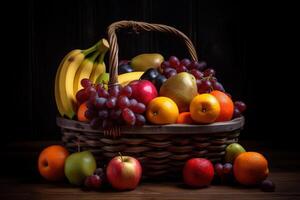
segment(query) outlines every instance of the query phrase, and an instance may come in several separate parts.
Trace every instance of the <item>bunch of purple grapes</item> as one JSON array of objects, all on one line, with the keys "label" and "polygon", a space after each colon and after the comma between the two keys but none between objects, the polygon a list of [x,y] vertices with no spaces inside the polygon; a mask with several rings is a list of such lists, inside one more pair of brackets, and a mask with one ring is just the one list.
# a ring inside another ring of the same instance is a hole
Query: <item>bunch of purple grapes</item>
[{"label": "bunch of purple grapes", "polygon": [[82,103],[87,102],[87,109],[85,113],[85,117],[89,120],[92,128],[96,129],[102,126],[104,128],[109,128],[116,125],[123,125],[125,124],[133,126],[134,125],[143,125],[147,122],[143,114],[146,110],[146,106],[142,103],[131,97],[132,93],[132,88],[128,85],[122,88],[120,85],[116,85],[109,87],[108,91],[104,89],[103,85],[101,84],[94,85],[89,79],[82,79],[81,84],[83,88],[77,92],[76,97],[77,101],[81,104]]},{"label": "bunch of purple grapes", "polygon": [[210,68],[207,68],[207,63],[203,61],[190,61],[189,59],[185,58],[180,61],[179,60],[176,56],[171,56],[168,61],[164,61],[161,65],[162,71],[163,69],[163,74],[168,78],[169,78],[181,72],[187,72],[193,75],[196,79],[197,86],[199,94],[212,92],[210,91],[214,90],[218,90],[224,92],[225,92],[224,88],[220,82],[218,82],[216,77],[215,76],[216,73],[214,69]]}]

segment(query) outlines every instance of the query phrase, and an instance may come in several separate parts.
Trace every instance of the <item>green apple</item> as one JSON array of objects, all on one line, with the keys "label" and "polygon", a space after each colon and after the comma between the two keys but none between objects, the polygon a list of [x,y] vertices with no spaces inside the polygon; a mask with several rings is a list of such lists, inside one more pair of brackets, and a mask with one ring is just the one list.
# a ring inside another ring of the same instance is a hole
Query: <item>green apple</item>
[{"label": "green apple", "polygon": [[96,83],[96,84],[101,83],[103,84],[106,89],[107,89],[108,84],[109,80],[109,73],[103,73],[97,78]]},{"label": "green apple", "polygon": [[225,162],[232,163],[233,163],[235,158],[241,153],[245,152],[245,149],[239,144],[237,143],[233,143],[231,144],[226,147],[225,154]]},{"label": "green apple", "polygon": [[65,162],[65,166],[64,171],[67,178],[71,184],[77,185],[81,185],[84,181],[86,177],[92,175],[94,172],[96,168],[96,161],[94,157],[90,151],[82,151],[84,152],[80,152],[74,153],[67,157],[66,161]]}]

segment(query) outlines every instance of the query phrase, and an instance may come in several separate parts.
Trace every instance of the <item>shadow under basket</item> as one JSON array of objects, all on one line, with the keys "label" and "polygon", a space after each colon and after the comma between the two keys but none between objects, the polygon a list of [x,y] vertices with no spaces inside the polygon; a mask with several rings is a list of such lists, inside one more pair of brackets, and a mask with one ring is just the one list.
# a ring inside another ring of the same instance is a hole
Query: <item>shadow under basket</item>
[{"label": "shadow under basket", "polygon": [[105,135],[103,129],[93,130],[88,123],[57,117],[57,125],[61,128],[62,134],[62,140],[64,144],[70,152],[77,152],[79,147],[81,151],[86,150],[90,150],[96,158],[98,164],[101,166],[120,153],[123,155],[129,155],[135,157],[141,162],[143,169],[143,176],[150,178],[154,178],[158,176],[171,176],[175,174],[180,175],[186,160],[195,157],[207,158],[215,163],[222,160],[225,154],[225,148],[230,144],[238,141],[238,137],[244,124],[244,117],[237,118],[226,122],[218,122],[206,125],[183,125],[179,124],[165,125],[146,125],[139,127],[120,127],[120,136],[115,138]]}]

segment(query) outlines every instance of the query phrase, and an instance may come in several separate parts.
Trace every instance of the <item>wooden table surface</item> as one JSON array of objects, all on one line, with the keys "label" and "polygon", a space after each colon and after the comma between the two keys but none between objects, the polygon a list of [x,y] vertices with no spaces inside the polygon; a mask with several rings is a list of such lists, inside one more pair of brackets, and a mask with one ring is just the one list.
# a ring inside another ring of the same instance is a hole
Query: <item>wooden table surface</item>
[{"label": "wooden table surface", "polygon": [[[270,163],[270,179],[276,183],[276,191],[271,193],[262,192],[259,188],[247,188],[239,186],[213,185],[207,188],[199,189],[190,189],[185,187],[181,181],[151,181],[153,182],[145,181],[140,184],[138,188],[132,191],[121,192],[117,192],[109,188],[104,189],[97,191],[87,191],[80,188],[73,187],[67,183],[52,183],[45,181],[38,175],[33,167],[33,171],[24,174],[13,168],[9,171],[15,171],[15,173],[2,171],[0,175],[0,200],[33,200],[37,199],[54,200],[74,200],[78,199],[83,200],[101,200],[105,199],[118,200],[124,199],[129,200],[135,200],[139,199],[148,200],[161,199],[159,200],[188,199],[206,199],[204,200],[214,199],[218,200],[222,199],[238,199],[242,200],[247,199],[292,199],[300,199],[300,152],[277,150],[266,149],[259,149],[265,153]],[[2,159],[5,154],[7,159],[16,159],[17,154],[6,152],[1,155]],[[28,161],[27,167],[34,165]],[[39,154],[34,154],[31,158],[35,158]],[[26,168],[26,163],[22,160],[19,161],[24,163]],[[23,150],[23,157],[26,157]],[[256,150],[254,146],[253,150]]]}]

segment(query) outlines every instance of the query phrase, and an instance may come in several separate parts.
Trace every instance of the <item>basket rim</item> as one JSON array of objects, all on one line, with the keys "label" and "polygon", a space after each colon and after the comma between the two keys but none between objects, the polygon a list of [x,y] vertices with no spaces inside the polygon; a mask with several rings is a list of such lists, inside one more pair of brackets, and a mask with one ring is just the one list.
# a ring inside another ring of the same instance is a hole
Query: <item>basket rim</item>
[{"label": "basket rim", "polygon": [[[149,125],[129,127],[130,126],[121,126],[120,128],[121,134],[134,134],[132,135],[141,134],[148,134],[150,135],[157,134],[206,134],[211,133],[230,132],[243,128],[245,122],[245,118],[243,117],[236,118],[232,120],[224,122],[217,122],[209,124],[201,125],[176,124],[160,125]],[[67,129],[80,132],[99,133],[103,133],[104,129],[100,128],[96,130],[92,129],[88,123],[75,120],[72,120],[61,117],[57,117],[56,121],[57,125],[63,129]]]}]

